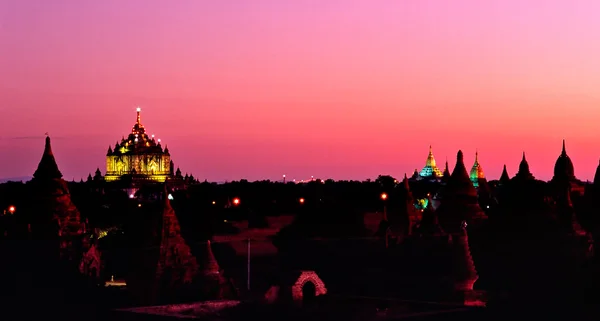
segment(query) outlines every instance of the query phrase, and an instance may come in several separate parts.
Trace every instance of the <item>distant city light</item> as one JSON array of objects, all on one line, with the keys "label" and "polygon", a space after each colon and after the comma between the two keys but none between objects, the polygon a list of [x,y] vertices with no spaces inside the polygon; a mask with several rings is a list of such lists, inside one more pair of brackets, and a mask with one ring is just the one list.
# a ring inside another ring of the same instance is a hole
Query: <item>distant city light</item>
[{"label": "distant city light", "polygon": [[305,199],[304,198],[300,198],[299,201],[299,203],[303,204],[305,201]]},{"label": "distant city light", "polygon": [[212,204],[215,205],[216,203],[216,201],[212,201]]},{"label": "distant city light", "polygon": [[143,205],[140,203],[139,202],[138,207],[141,207]]},{"label": "distant city light", "polygon": [[130,194],[129,197],[132,199],[135,197],[134,194]]},{"label": "distant city light", "polygon": [[381,195],[381,199],[384,200],[386,200],[388,196],[386,193],[382,193]]},{"label": "distant city light", "polygon": [[240,200],[239,198],[235,198],[233,201],[233,204],[237,206],[238,205],[240,204]]},{"label": "distant city light", "polygon": [[16,212],[16,207],[14,206],[10,206],[8,207],[8,211],[10,214],[14,214],[15,210]]}]

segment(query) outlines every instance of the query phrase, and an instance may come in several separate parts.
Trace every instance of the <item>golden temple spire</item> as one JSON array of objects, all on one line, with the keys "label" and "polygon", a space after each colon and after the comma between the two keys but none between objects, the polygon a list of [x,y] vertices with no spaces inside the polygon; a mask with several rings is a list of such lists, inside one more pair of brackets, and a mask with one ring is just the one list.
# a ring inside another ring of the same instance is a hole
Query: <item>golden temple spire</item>
[{"label": "golden temple spire", "polygon": [[141,108],[139,107],[137,107],[136,111],[137,113],[136,124],[141,125]]}]

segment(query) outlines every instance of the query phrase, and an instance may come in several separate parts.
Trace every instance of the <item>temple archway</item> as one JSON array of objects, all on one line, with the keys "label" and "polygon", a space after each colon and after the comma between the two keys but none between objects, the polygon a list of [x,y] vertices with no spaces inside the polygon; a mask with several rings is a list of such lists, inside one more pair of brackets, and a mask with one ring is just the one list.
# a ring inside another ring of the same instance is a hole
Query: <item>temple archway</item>
[{"label": "temple archway", "polygon": [[307,298],[308,299],[327,294],[327,289],[324,283],[314,271],[301,271],[300,275],[292,287],[292,297],[295,302],[302,302],[307,294]]}]

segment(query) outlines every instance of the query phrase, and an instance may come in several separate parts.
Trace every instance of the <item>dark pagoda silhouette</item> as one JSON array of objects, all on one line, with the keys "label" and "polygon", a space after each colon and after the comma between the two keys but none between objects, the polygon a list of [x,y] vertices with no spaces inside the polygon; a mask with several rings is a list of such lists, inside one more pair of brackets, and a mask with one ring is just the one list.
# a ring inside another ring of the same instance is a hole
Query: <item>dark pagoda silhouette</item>
[{"label": "dark pagoda silhouette", "polygon": [[185,298],[191,291],[193,283],[198,271],[198,264],[189,247],[181,235],[181,231],[178,220],[168,198],[168,193],[165,186],[161,204],[145,204],[146,207],[154,207],[149,210],[141,210],[141,215],[152,215],[147,226],[139,226],[135,234],[139,241],[134,243],[136,248],[132,254],[131,266],[127,280],[128,289],[136,302],[143,304],[152,304],[177,301]]},{"label": "dark pagoda silhouette", "polygon": [[[65,305],[69,305],[71,310],[61,313],[66,318],[75,314],[85,301],[84,297],[92,298],[92,289],[87,287],[85,279],[80,273],[79,268],[83,251],[84,225],[81,221],[80,213],[72,201],[70,191],[57,165],[52,149],[50,137],[46,137],[44,150],[40,161],[31,181],[26,184],[26,203],[20,206],[10,243],[3,244],[3,262],[2,275],[6,276],[2,292],[8,291],[10,301],[3,300],[7,307],[20,309],[19,314],[37,314],[52,313],[63,309]],[[22,304],[35,304],[35,309],[31,306],[23,307]]]},{"label": "dark pagoda silhouette", "polygon": [[438,216],[442,227],[446,232],[453,233],[461,231],[461,222],[465,221],[469,224],[485,219],[486,217],[479,205],[477,192],[465,168],[462,151],[458,151],[456,164],[451,176],[446,185],[441,192],[441,203],[437,210]]},{"label": "dark pagoda silhouette", "polygon": [[62,174],[59,170],[52,151],[50,137],[46,137],[45,146],[42,158],[29,184],[32,202],[31,207],[28,211],[28,221],[31,238],[44,241],[48,247],[47,255],[58,256],[65,259],[78,262],[81,252],[80,245],[81,237],[84,232],[79,211],[72,202],[67,184],[62,178]]}]

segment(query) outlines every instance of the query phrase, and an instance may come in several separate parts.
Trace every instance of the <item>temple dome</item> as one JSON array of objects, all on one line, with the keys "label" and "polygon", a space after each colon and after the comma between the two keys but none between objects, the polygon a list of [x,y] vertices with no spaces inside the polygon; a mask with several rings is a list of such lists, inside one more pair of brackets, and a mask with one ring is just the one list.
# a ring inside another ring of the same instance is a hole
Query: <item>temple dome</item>
[{"label": "temple dome", "polygon": [[558,158],[555,164],[554,169],[554,175],[553,180],[571,180],[575,179],[574,171],[574,167],[572,162],[569,156],[567,155],[565,145],[565,140],[563,140],[563,145],[561,154]]},{"label": "temple dome", "polygon": [[476,152],[475,159],[475,161],[471,169],[470,174],[470,178],[475,188],[479,186],[479,182],[481,179],[485,179],[485,175],[482,166],[479,164],[478,159],[478,152]]}]

